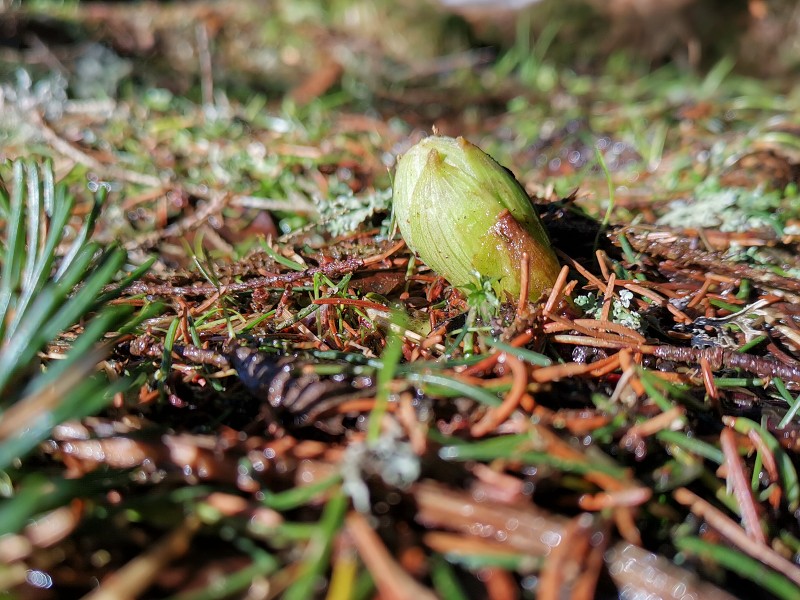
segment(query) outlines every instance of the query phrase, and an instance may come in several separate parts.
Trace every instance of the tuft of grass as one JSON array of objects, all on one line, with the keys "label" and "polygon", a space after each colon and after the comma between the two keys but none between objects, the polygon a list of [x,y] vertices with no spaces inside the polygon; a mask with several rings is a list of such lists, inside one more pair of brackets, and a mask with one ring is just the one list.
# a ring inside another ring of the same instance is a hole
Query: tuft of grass
[{"label": "tuft of grass", "polygon": [[[103,339],[132,331],[141,320],[154,314],[159,307],[150,306],[137,313],[132,305],[110,304],[132,280],[139,278],[149,267],[149,262],[129,272],[123,269],[128,259],[126,251],[116,244],[104,248],[89,239],[106,192],[102,190],[95,196],[92,208],[82,227],[71,240],[66,238],[67,224],[73,213],[75,199],[63,185],[56,184],[52,165],[48,161],[40,165],[31,160],[19,160],[11,165],[11,185],[0,180],[0,216],[4,225],[0,239],[0,395],[0,469],[6,469],[36,447],[58,423],[96,413],[116,394],[130,387],[131,381],[124,377],[112,383],[93,371],[111,348]],[[65,352],[58,347],[59,360],[41,361],[42,353],[68,331],[78,333]],[[4,502],[0,510],[13,512],[25,500],[24,494]]]}]

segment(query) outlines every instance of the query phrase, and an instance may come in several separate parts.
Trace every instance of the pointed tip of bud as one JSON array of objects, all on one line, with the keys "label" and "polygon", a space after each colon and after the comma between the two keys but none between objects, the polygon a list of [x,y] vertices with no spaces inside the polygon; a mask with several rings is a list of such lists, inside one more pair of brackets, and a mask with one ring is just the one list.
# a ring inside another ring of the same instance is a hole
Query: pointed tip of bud
[{"label": "pointed tip of bud", "polygon": [[465,152],[473,152],[476,150],[493,161],[493,159],[487,155],[474,144],[467,139],[462,136],[458,136],[456,139],[459,148]]},{"label": "pointed tip of bud", "polygon": [[444,162],[444,158],[440,152],[436,149],[432,148],[429,152],[427,156],[426,163],[429,167],[435,168],[439,167]]}]

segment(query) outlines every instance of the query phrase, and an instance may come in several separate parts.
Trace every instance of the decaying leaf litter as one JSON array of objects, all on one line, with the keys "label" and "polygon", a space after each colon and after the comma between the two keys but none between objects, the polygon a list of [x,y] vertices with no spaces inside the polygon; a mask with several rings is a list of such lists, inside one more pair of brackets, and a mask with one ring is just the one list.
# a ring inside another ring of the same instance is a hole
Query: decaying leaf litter
[{"label": "decaying leaf litter", "polygon": [[[14,375],[5,386],[0,436],[4,473],[0,584],[14,596],[199,597],[557,597],[650,593],[670,597],[794,597],[800,584],[797,474],[799,385],[797,306],[797,93],[733,74],[725,60],[695,74],[669,66],[648,71],[619,56],[595,76],[558,68],[544,47],[521,40],[494,57],[469,50],[411,63],[403,87],[385,62],[320,61],[291,88],[294,103],[265,88],[243,99],[213,61],[229,60],[225,20],[243,17],[210,10],[198,30],[169,31],[187,38],[201,59],[185,80],[138,89],[126,73],[144,47],[119,48],[130,13],[101,6],[78,13],[106,45],[90,48],[121,74],[108,97],[79,95],[77,69],[63,47],[50,46],[46,70],[27,45],[13,57],[27,69],[4,78],[6,156],[28,160],[5,171],[4,232],[20,231],[13,245],[5,236],[4,279],[30,272],[19,242],[56,230],[47,198],[75,198],[53,266],[82,263],[69,254],[87,214],[96,216],[93,238],[134,265],[154,264],[122,290],[87,275],[62,305],[83,315],[46,338],[32,364],[16,364],[5,336],[1,356]],[[485,279],[459,292],[411,256],[389,222],[392,162],[434,123],[448,134],[465,134],[517,173],[538,207],[564,268],[553,290],[538,302],[496,296]],[[69,354],[72,346],[90,347],[110,331],[98,373]],[[35,331],[34,288],[22,283],[12,302]],[[288,37],[277,56],[291,65],[293,38],[320,34],[307,24]],[[69,360],[73,378],[40,380]],[[19,14],[35,34],[41,26],[35,10]],[[101,300],[75,309],[82,288]],[[133,28],[136,44],[147,46],[146,29]],[[331,35],[319,47],[342,48]],[[53,160],[55,186],[42,154]],[[147,311],[128,323],[129,311]]]}]

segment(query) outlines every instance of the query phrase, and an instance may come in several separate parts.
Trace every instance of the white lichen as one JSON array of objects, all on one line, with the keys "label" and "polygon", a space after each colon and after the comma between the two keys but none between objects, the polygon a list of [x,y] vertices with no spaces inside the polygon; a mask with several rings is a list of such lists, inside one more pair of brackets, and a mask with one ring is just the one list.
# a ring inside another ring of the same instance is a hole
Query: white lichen
[{"label": "white lichen", "polygon": [[[631,309],[631,302],[633,299],[633,293],[628,290],[624,289],[619,292],[619,299],[613,297],[609,314],[609,320],[642,333],[644,332],[644,324],[642,315],[636,311]],[[584,311],[585,315],[596,319],[600,317],[603,309],[603,297],[597,294],[588,294],[579,296],[574,299],[575,304]]]}]

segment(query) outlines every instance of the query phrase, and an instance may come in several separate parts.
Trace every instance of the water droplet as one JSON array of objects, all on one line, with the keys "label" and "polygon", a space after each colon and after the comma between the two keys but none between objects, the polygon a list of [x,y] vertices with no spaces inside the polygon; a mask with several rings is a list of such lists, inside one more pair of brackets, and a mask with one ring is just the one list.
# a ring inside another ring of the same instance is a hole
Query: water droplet
[{"label": "water droplet", "polygon": [[534,575],[530,575],[523,578],[520,583],[522,588],[529,591],[534,591],[538,585],[538,577]]},{"label": "water droplet", "polygon": [[27,570],[26,579],[29,584],[40,589],[47,589],[52,587],[53,582],[51,576],[43,571],[35,570]]},{"label": "water droplet", "polygon": [[560,534],[556,532],[552,531],[548,531],[543,533],[540,537],[540,541],[546,545],[551,547],[556,547],[560,543],[562,538]]}]

